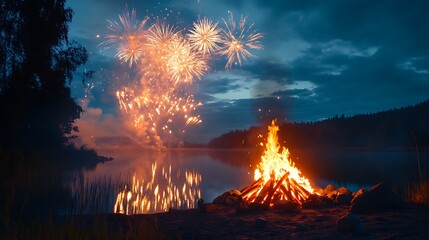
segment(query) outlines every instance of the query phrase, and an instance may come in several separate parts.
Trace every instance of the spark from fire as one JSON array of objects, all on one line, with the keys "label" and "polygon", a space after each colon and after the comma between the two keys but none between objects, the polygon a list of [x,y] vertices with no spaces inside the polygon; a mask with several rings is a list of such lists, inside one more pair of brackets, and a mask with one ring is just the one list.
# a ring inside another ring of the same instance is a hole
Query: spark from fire
[{"label": "spark from fire", "polygon": [[121,109],[129,118],[129,125],[133,127],[145,144],[154,145],[161,148],[167,141],[174,142],[176,136],[182,134],[186,126],[202,123],[200,116],[193,113],[203,104],[196,101],[190,89],[194,81],[203,77],[209,69],[209,60],[211,56],[217,54],[227,56],[226,68],[230,68],[236,60],[241,65],[243,60],[253,56],[249,50],[262,48],[260,41],[262,35],[252,30],[253,24],[246,28],[246,19],[242,17],[238,29],[236,26],[231,13],[228,24],[224,19],[226,30],[219,28],[218,23],[204,17],[195,22],[187,34],[168,24],[157,22],[145,29],[146,24],[150,18],[145,18],[140,23],[136,19],[136,10],[119,15],[119,21],[108,21],[110,33],[102,44],[106,44],[110,47],[114,46],[117,52],[116,57],[121,61],[137,67],[139,74],[140,80],[116,92],[116,96]]},{"label": "spark from fire", "polygon": [[308,198],[308,196],[314,192],[308,179],[301,175],[300,171],[290,159],[290,155],[288,149],[279,145],[277,132],[280,130],[273,120],[270,126],[268,126],[268,136],[265,145],[265,150],[260,162],[257,167],[254,173],[254,178],[255,182],[242,190],[242,195],[243,199],[249,202],[254,202],[273,205],[276,202],[280,200],[289,200],[301,203]]},{"label": "spark from fire", "polygon": [[[118,193],[114,207],[114,213],[127,214],[125,215],[165,212],[171,208],[174,209],[187,209],[194,208],[196,199],[201,198],[201,191],[199,186],[202,181],[202,177],[201,174],[194,170],[186,170],[184,173],[179,171],[173,172],[171,165],[167,168],[158,169],[156,162],[151,165],[151,177],[147,182],[143,179],[138,179],[134,173],[131,185],[125,185],[122,191]],[[177,179],[173,180],[174,176]]]}]

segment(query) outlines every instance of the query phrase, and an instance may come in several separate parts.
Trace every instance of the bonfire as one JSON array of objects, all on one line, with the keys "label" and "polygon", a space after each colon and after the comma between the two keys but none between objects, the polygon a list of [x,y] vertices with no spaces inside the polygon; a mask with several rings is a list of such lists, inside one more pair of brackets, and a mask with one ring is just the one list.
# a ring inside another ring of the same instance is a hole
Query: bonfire
[{"label": "bonfire", "polygon": [[283,200],[289,200],[301,204],[314,192],[308,179],[301,175],[300,171],[290,159],[290,155],[288,149],[279,145],[277,132],[280,131],[274,119],[269,127],[268,125],[268,135],[264,153],[254,173],[254,182],[241,190],[241,195],[244,201],[258,203],[273,206],[275,202]]}]

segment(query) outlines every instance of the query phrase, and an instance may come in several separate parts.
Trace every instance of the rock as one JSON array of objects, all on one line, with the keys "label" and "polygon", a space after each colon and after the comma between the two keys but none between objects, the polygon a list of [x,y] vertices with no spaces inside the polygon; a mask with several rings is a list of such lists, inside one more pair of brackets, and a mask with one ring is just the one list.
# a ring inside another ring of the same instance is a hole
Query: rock
[{"label": "rock", "polygon": [[314,187],[314,192],[320,195],[324,195],[324,190],[323,189],[318,187]]},{"label": "rock", "polygon": [[231,206],[236,205],[236,203],[239,203],[241,199],[238,199],[241,197],[233,196],[227,196],[225,202],[226,205]]},{"label": "rock", "polygon": [[329,184],[325,187],[324,191],[324,195],[327,195],[333,191],[337,189],[333,186],[334,185]]},{"label": "rock", "polygon": [[340,218],[336,223],[336,227],[337,231],[344,232],[353,232],[364,233],[365,231],[363,226],[360,220],[357,215],[352,213],[348,213],[348,214]]},{"label": "rock", "polygon": [[338,194],[336,197],[335,202],[339,204],[350,205],[353,198],[352,194],[350,193],[349,195],[345,194]]},{"label": "rock", "polygon": [[350,192],[347,188],[343,187],[338,188],[337,190],[339,194],[352,195],[351,190]]},{"label": "rock", "polygon": [[376,211],[385,209],[401,207],[403,203],[399,196],[391,190],[386,184],[380,183],[373,187],[368,191],[364,192],[361,194],[356,194],[352,201],[351,212],[356,213],[370,213]]},{"label": "rock", "polygon": [[348,188],[342,187],[335,190],[339,193],[336,196],[335,201],[336,203],[348,205],[352,202],[351,201],[353,198],[352,192],[347,189]]},{"label": "rock", "polygon": [[215,198],[213,202],[214,204],[218,204],[230,206],[234,206],[239,205],[242,200],[241,196],[241,192],[237,190],[230,190]]},{"label": "rock", "polygon": [[287,211],[291,211],[298,210],[300,207],[299,203],[293,201],[287,200],[282,200],[275,202],[273,206],[273,209],[278,210]]},{"label": "rock", "polygon": [[324,207],[331,206],[334,204],[333,200],[332,200],[325,196],[320,196],[315,194],[311,194],[306,201],[302,203],[302,208],[310,209],[313,208],[319,208]]},{"label": "rock", "polygon": [[238,190],[231,190],[227,192],[229,193],[233,196],[238,196],[236,197],[241,196],[241,192]]},{"label": "rock", "polygon": [[357,192],[353,194],[353,198],[351,202],[352,204],[354,200],[359,196],[366,192],[366,189],[365,188],[361,188],[361,189],[357,191]]},{"label": "rock", "polygon": [[338,191],[336,190],[334,190],[332,191],[325,196],[333,201],[335,201],[336,198],[338,194]]}]

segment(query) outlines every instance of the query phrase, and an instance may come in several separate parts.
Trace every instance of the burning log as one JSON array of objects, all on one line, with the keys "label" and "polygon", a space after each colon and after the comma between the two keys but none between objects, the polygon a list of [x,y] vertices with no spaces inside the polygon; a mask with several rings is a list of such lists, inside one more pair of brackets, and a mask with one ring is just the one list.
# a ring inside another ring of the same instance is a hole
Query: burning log
[{"label": "burning log", "polygon": [[304,188],[293,179],[291,179],[291,181],[294,185],[301,193],[302,195],[307,196],[311,194],[311,193]]},{"label": "burning log", "polygon": [[281,178],[277,180],[273,177],[264,184],[261,178],[244,188],[242,194],[243,199],[247,201],[256,203],[272,205],[279,200],[284,199],[294,201],[300,204],[308,197],[311,193],[299,184],[293,179],[289,178],[291,172],[286,172]]},{"label": "burning log", "polygon": [[271,178],[263,187],[257,196],[254,202],[258,203],[262,203],[263,201],[270,189],[272,189],[274,184],[273,185],[273,181]]},{"label": "burning log", "polygon": [[272,197],[279,187],[281,185],[282,185],[284,180],[288,177],[290,173],[288,172],[287,172],[280,178],[281,179],[277,181],[276,184],[271,190],[268,194],[266,200],[265,199],[264,204],[269,204],[271,201]]},{"label": "burning log", "polygon": [[263,180],[262,177],[260,178],[256,181],[250,185],[249,185],[241,190],[240,191],[242,195],[246,195],[247,194],[258,187],[260,183],[262,183]]},{"label": "burning log", "polygon": [[292,201],[294,199],[290,191],[286,189],[287,188],[283,185],[281,185],[280,188],[281,191],[284,195],[287,200],[291,200]]}]

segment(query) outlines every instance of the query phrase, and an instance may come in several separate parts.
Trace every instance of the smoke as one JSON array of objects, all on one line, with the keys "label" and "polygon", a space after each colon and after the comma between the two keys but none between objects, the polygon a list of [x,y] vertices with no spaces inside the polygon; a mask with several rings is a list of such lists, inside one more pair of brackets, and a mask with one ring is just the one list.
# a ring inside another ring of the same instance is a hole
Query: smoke
[{"label": "smoke", "polygon": [[93,108],[88,106],[91,98],[85,98],[80,101],[82,107],[84,111],[80,118],[76,122],[76,126],[78,127],[79,131],[72,134],[78,137],[72,140],[73,144],[78,147],[85,146],[89,148],[96,149],[103,147],[110,147],[127,145],[136,144],[135,136],[124,123],[123,119],[119,116],[116,116],[112,114],[105,114],[101,108]]}]

